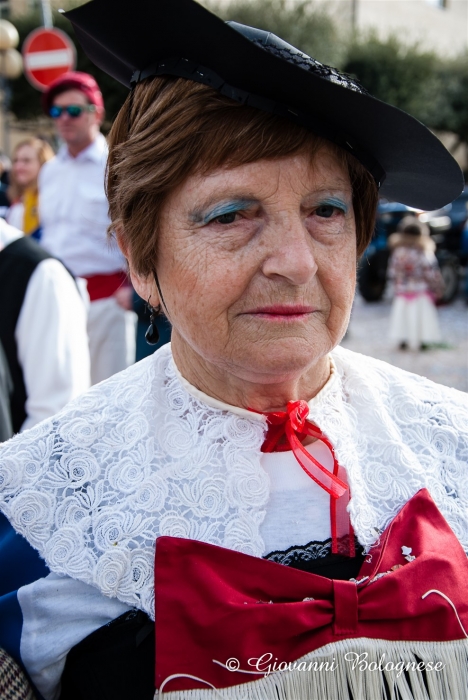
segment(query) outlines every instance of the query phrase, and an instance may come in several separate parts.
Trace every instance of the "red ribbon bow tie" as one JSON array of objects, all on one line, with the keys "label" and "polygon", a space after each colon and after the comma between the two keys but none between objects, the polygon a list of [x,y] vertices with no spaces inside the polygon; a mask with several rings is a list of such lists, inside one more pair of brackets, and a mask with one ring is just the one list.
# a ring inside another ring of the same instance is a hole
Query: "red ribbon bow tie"
[{"label": "red ribbon bow tie", "polygon": [[[467,557],[451,529],[433,502],[427,490],[423,489],[408,502],[382,535],[363,565],[357,582],[332,580],[238,552],[182,538],[160,537],[156,544],[155,582],[156,616],[156,688],[160,687],[172,675],[178,676],[166,683],[165,692],[207,687],[192,678],[201,679],[218,689],[253,681],[257,677],[226,669],[228,659],[237,659],[241,669],[249,669],[249,661],[268,653],[282,662],[292,662],[327,644],[350,638],[419,642],[459,640],[465,637],[462,625],[468,630],[468,600],[466,595],[468,574]],[[447,596],[426,594],[433,589]]]},{"label": "red ribbon bow tie", "polygon": [[[335,499],[341,497],[348,489],[347,484],[337,477],[339,466],[335,456],[333,447],[328,439],[319,428],[308,420],[309,408],[306,401],[301,400],[288,402],[286,412],[273,412],[265,414],[269,426],[265,440],[262,446],[262,452],[268,453],[276,451],[283,451],[292,450],[299,464],[309,476]],[[311,436],[323,442],[329,449],[333,457],[334,468],[332,473],[317,461],[304,447],[297,436],[303,437]]]},{"label": "red ribbon bow tie", "polygon": [[[309,407],[306,401],[300,400],[288,402],[286,411],[271,412],[263,414],[267,417],[268,428],[265,440],[262,446],[262,452],[267,453],[292,450],[297,461],[305,472],[321,487],[331,496],[330,507],[330,514],[332,541],[332,553],[338,553],[338,538],[348,535],[347,551],[350,557],[355,555],[354,535],[346,508],[349,501],[349,489],[347,484],[345,470],[338,464],[332,444],[320,429],[308,419]],[[333,473],[324,467],[302,444],[301,439],[310,436],[324,443],[330,451],[333,459]]]}]

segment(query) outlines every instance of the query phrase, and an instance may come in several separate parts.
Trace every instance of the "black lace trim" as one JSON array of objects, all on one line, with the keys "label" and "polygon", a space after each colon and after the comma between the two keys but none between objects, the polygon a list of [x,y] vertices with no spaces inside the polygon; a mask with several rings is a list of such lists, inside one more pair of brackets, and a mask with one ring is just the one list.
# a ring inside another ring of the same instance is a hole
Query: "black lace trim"
[{"label": "black lace trim", "polygon": [[356,92],[368,95],[368,91],[354,78],[347,74],[343,73],[332,67],[321,63],[301,52],[292,50],[286,47],[281,47],[270,44],[265,45],[262,39],[251,39],[252,42],[263,49],[280,58],[311,72],[324,79]]},{"label": "black lace trim", "polygon": [[[348,538],[343,538],[338,541],[338,553],[334,555],[331,552],[331,538],[321,542],[317,541],[312,541],[302,546],[298,546],[294,545],[283,551],[273,551],[262,558],[288,566],[293,566],[299,562],[304,563],[331,558],[347,556]],[[356,541],[356,553],[362,554],[362,546]]]}]

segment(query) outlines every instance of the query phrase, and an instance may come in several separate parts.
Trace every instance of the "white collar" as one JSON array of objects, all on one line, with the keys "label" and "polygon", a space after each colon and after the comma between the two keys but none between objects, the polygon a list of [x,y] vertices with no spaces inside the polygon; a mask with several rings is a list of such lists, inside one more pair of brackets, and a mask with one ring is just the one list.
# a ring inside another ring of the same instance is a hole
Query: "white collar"
[{"label": "white collar", "polygon": [[74,162],[79,161],[90,161],[98,163],[102,162],[103,155],[107,155],[107,143],[105,137],[99,132],[92,143],[75,157],[72,157],[69,152],[67,144],[63,144],[58,151],[57,156],[60,160],[65,161],[69,160]]},{"label": "white collar", "polygon": [[[202,403],[212,408],[233,413],[243,418],[264,421],[263,414],[258,414],[244,408],[231,405],[208,395],[195,387],[181,374],[174,361],[173,365],[175,373],[180,383],[189,394]],[[311,408],[325,397],[331,389],[336,381],[336,366],[333,359],[330,354],[329,358],[330,362],[330,375],[326,383],[316,395],[308,401],[309,408]]]}]

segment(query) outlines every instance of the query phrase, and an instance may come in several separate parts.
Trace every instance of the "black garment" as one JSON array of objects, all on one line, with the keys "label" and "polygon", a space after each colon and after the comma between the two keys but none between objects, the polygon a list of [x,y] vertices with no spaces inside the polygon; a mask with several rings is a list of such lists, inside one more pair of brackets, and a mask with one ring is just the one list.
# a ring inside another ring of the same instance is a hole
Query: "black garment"
[{"label": "black garment", "polygon": [[155,643],[154,624],[144,612],[134,610],[126,613],[94,632],[78,644],[69,652],[61,682],[61,700],[153,700],[155,689]]},{"label": "black garment", "polygon": [[13,434],[10,410],[10,397],[13,389],[13,385],[10,374],[6,357],[4,353],[2,345],[0,341],[0,442],[8,440]]},{"label": "black garment", "polygon": [[277,551],[267,554],[264,558],[293,568],[323,576],[330,579],[347,580],[357,577],[364,560],[364,550],[356,539],[355,543],[357,556],[351,557],[340,554],[331,554],[331,538],[323,542],[313,541],[304,546],[293,546],[284,551]]},{"label": "black garment", "polygon": [[[154,682],[155,672],[154,666],[155,646],[154,624],[144,612],[134,610],[124,614],[115,620],[91,634],[71,650],[68,655],[62,679],[60,700],[153,700],[155,688]],[[330,541],[320,543],[312,542],[302,547],[291,547],[285,552],[273,552],[264,558],[296,568],[328,577],[343,580],[357,575],[364,559],[363,551],[359,546],[357,556],[352,558],[326,553],[330,546]]]},{"label": "black garment", "polygon": [[[18,360],[15,330],[24,300],[29,281],[37,266],[44,260],[53,257],[36,243],[28,238],[22,237],[7,245],[0,253],[0,340],[3,345],[13,385],[13,392],[10,399],[10,405],[13,428],[14,433],[19,431],[26,417],[25,404],[27,397],[22,368]],[[37,358],[39,363],[44,358]],[[33,337],[30,342],[35,342]]]}]

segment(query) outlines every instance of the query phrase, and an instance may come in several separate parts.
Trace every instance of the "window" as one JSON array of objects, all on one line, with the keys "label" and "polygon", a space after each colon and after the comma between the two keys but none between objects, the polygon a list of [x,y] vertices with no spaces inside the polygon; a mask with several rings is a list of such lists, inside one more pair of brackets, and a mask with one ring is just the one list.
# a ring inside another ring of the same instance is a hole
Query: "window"
[{"label": "window", "polygon": [[448,4],[448,0],[426,0],[427,3],[436,7],[443,8],[441,9],[446,9]]}]

